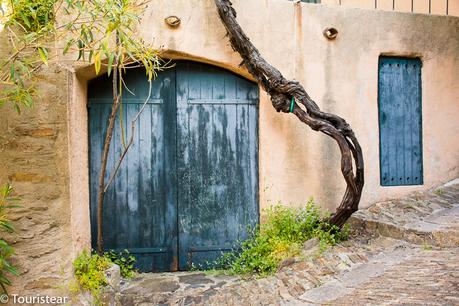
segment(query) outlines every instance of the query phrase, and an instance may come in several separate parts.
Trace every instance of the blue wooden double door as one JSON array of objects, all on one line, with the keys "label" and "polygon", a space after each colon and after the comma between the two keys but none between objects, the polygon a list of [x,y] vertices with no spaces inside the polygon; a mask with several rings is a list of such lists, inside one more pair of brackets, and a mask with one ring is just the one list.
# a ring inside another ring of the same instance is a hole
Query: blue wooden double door
[{"label": "blue wooden double door", "polygon": [[[120,250],[126,249],[137,258],[137,267],[142,271],[165,271],[186,270],[193,266],[207,266],[224,252],[229,250],[246,237],[249,229],[255,226],[259,220],[258,197],[258,106],[259,94],[257,85],[229,72],[212,66],[186,61],[178,61],[174,67],[161,72],[152,84],[150,96],[135,125],[133,142],[114,181],[107,190],[105,197],[103,234],[105,242],[105,249]],[[91,224],[92,228],[92,242],[95,247],[97,232],[97,185],[101,161],[101,154],[112,104],[111,78],[104,76],[90,82],[88,92]],[[140,69],[128,70],[124,78],[127,88],[123,93],[122,107],[116,119],[115,131],[109,153],[106,180],[108,180],[125,145],[131,136],[131,122],[149,95],[149,88],[144,71]]]}]

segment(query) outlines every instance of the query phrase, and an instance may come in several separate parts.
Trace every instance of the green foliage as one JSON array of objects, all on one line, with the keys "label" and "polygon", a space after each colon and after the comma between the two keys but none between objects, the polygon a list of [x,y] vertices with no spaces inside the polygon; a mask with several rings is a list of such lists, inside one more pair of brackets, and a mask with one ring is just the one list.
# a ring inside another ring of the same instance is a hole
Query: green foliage
[{"label": "green foliage", "polygon": [[11,286],[11,281],[9,278],[8,274],[13,275],[18,275],[17,270],[10,262],[11,257],[14,255],[14,248],[5,241],[0,238],[0,286],[2,289],[3,293],[7,293],[6,286]]},{"label": "green foliage", "polygon": [[24,27],[26,30],[36,32],[47,26],[49,22],[53,22],[54,18],[54,5],[57,0],[36,0],[32,1],[28,0],[13,0],[11,1],[13,8],[12,14],[9,21],[11,25],[17,23]]},{"label": "green foliage", "polygon": [[112,263],[109,258],[95,254],[91,254],[87,251],[83,251],[73,262],[74,273],[77,280],[82,289],[89,291],[95,298],[98,303],[101,288],[109,284],[108,283],[105,275],[105,271],[112,265]]},{"label": "green foliage", "polygon": [[129,278],[133,277],[137,271],[134,268],[135,258],[126,250],[119,253],[112,251],[107,252],[102,256],[95,253],[92,254],[86,251],[84,251],[74,260],[73,265],[75,277],[78,283],[78,285],[71,291],[78,291],[77,287],[88,291],[95,297],[97,305],[99,302],[101,288],[109,284],[105,275],[105,271],[113,264],[117,264],[120,268],[121,277]]},{"label": "green foliage", "polygon": [[[12,104],[16,111],[20,112],[22,107],[31,107],[33,99],[37,94],[33,80],[33,76],[43,65],[47,65],[58,59],[60,55],[73,54],[77,61],[85,61],[94,65],[96,75],[105,70],[110,74],[117,68],[121,79],[123,72],[127,69],[141,66],[145,68],[148,80],[152,80],[160,70],[167,68],[167,64],[160,57],[160,51],[147,44],[143,40],[138,38],[137,27],[140,21],[140,17],[146,7],[147,2],[140,0],[95,0],[91,1],[69,0],[12,0],[9,20],[3,24],[10,40],[10,56],[0,60],[0,107],[7,102]],[[120,79],[119,92],[122,92],[123,83]],[[55,19],[55,15],[60,17],[59,23]],[[2,4],[7,0],[0,0]]]},{"label": "green foliage", "polygon": [[110,251],[105,253],[104,256],[110,260],[112,262],[116,264],[120,267],[121,276],[125,278],[131,278],[135,275],[136,271],[134,267],[135,262],[136,260],[134,256],[130,254],[128,250],[124,250],[124,251],[118,253],[112,250]]},{"label": "green foliage", "polygon": [[227,269],[233,274],[255,274],[261,276],[269,275],[277,271],[280,262],[284,259],[300,255],[303,243],[307,240],[315,237],[319,238],[321,250],[347,239],[348,235],[347,229],[342,231],[335,226],[330,225],[324,221],[325,215],[320,209],[315,206],[311,199],[304,208],[290,208],[279,205],[274,206],[266,210],[266,219],[258,229],[253,230],[249,238],[242,242],[239,247],[235,251],[224,254],[216,263],[216,269]]},{"label": "green foliage", "polygon": [[[0,238],[0,286],[3,292],[6,293],[6,286],[11,285],[10,275],[18,275],[16,268],[10,263],[10,259],[14,254],[14,248],[8,244],[8,242]],[[12,223],[8,216],[10,209],[19,207],[13,203],[17,200],[11,196],[13,189],[9,184],[5,184],[4,186],[0,187],[0,234],[5,232],[12,233],[14,232],[14,228]]]},{"label": "green foliage", "polygon": [[424,241],[422,245],[422,249],[425,251],[431,251],[433,249],[432,245],[425,241]]},{"label": "green foliage", "polygon": [[4,7],[10,8],[2,13],[7,15],[0,19],[2,22],[1,26],[5,27],[6,36],[9,40],[11,49],[9,57],[6,57],[0,60],[0,107],[7,102],[11,103],[16,111],[20,112],[22,107],[31,107],[33,99],[36,94],[35,83],[31,80],[34,73],[39,69],[42,64],[47,64],[49,57],[49,48],[44,45],[55,33],[54,13],[53,6],[56,0],[14,0],[8,1],[4,0],[0,0]]},{"label": "green foliage", "polygon": [[435,195],[439,196],[443,195],[444,192],[442,188],[437,188],[439,189],[435,189],[434,192]]}]

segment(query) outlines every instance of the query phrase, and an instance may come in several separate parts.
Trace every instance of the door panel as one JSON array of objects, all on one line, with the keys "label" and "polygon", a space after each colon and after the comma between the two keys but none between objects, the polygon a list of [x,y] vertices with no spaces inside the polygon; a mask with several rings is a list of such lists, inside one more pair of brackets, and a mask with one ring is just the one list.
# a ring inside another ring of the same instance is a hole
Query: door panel
[{"label": "door panel", "polygon": [[[180,269],[187,269],[192,265],[203,266],[220,256],[222,251],[231,249],[236,241],[246,238],[246,226],[254,226],[258,220],[257,154],[258,88],[249,82],[222,70],[193,63],[182,62],[177,65],[177,109],[178,179],[179,263]],[[250,125],[248,120],[255,120]]]},{"label": "door panel", "polygon": [[380,156],[381,186],[417,185],[423,183],[422,150],[422,127],[421,104],[421,61],[417,59],[412,59],[392,57],[381,57],[379,64],[379,80],[378,89],[379,111],[380,141]]},{"label": "door panel", "polygon": [[[166,71],[160,75],[154,83],[151,96],[136,124],[134,140],[113,183],[106,192],[104,211],[104,226],[105,248],[119,250],[127,249],[138,258],[137,267],[143,271],[167,271],[176,269],[177,243],[177,235],[175,169],[175,71]],[[90,146],[91,166],[90,173],[93,246],[96,245],[97,189],[101,155],[108,118],[112,107],[111,92],[106,88],[111,88],[111,80],[104,76],[92,82],[89,87]],[[138,112],[148,95],[148,83],[142,70],[136,70],[129,73],[125,78],[127,86],[135,95],[125,91],[121,114],[127,143],[131,135],[131,122]],[[106,183],[111,174],[119,157],[124,149],[119,117],[118,115],[108,161]]]}]

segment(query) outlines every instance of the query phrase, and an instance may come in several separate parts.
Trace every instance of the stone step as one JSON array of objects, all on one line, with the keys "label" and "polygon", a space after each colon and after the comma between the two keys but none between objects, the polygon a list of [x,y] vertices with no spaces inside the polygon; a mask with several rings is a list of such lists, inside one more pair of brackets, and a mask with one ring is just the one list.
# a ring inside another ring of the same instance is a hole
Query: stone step
[{"label": "stone step", "polygon": [[443,247],[459,247],[459,180],[455,180],[451,182],[427,192],[413,194],[412,196],[405,198],[377,203],[364,210],[359,211],[353,215],[350,221],[351,227],[369,233],[403,240],[418,244],[424,244]]},{"label": "stone step", "polygon": [[389,269],[412,257],[419,250],[408,245],[400,245],[391,250],[382,252],[372,257],[368,262],[359,264],[355,266],[351,269],[335,276],[335,278],[321,286],[309,290],[299,297],[299,300],[307,304],[316,305],[318,304],[329,303],[347,294],[355,288],[357,288],[368,282],[373,278],[381,276]]}]

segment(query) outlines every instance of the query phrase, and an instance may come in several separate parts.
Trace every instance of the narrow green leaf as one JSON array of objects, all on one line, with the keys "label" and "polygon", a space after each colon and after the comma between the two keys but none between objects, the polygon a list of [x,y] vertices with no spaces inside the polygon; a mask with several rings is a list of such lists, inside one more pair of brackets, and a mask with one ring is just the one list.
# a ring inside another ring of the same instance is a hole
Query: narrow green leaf
[{"label": "narrow green leaf", "polygon": [[41,58],[41,59],[45,65],[48,65],[48,53],[46,49],[47,48],[39,47],[38,46],[38,51]]},{"label": "narrow green leaf", "polygon": [[83,51],[84,46],[82,41],[80,40],[78,40],[79,55],[78,56],[77,60],[80,60],[82,57],[84,61],[84,49]]},{"label": "narrow green leaf", "polygon": [[72,38],[71,40],[69,40],[66,44],[65,48],[64,48],[63,53],[65,56],[66,52],[67,54],[71,46],[74,42]]},{"label": "narrow green leaf", "polygon": [[28,16],[26,16],[21,12],[19,12],[19,15],[27,27],[30,28],[31,26],[31,25],[27,17]]},{"label": "narrow green leaf", "polygon": [[32,105],[33,101],[32,96],[31,94],[27,92],[27,94],[24,99],[24,104],[28,107],[30,108]]},{"label": "narrow green leaf", "polygon": [[89,51],[88,61],[91,62],[93,55],[94,51],[92,50]]},{"label": "narrow green leaf", "polygon": [[21,114],[21,112],[20,108],[18,104],[14,104],[14,106],[13,106],[15,111],[19,114]]},{"label": "narrow green leaf", "polygon": [[100,56],[101,58],[100,52],[100,50],[94,57],[94,63],[95,67],[96,75],[98,75],[101,67],[101,61]]},{"label": "narrow green leaf", "polygon": [[10,79],[14,80],[15,78],[15,70],[14,61],[10,66]]},{"label": "narrow green leaf", "polygon": [[112,69],[112,67],[115,55],[114,51],[113,53],[110,54],[108,61],[108,75],[109,77]]}]

